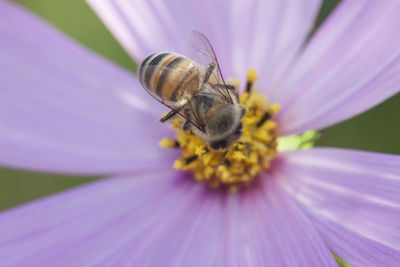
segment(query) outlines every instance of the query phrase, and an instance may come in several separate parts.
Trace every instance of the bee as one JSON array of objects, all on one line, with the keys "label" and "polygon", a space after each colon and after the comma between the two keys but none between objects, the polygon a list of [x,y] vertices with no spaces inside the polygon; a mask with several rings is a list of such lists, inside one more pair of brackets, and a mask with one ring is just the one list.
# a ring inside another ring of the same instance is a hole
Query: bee
[{"label": "bee", "polygon": [[192,31],[188,43],[188,57],[170,52],[158,52],[147,57],[141,64],[139,70],[140,83],[148,93],[171,110],[168,114],[161,118],[160,122],[165,122],[178,114],[185,120],[182,129],[193,133],[209,144],[211,150],[226,150],[242,136],[242,125],[241,120],[246,110],[239,105],[237,87],[225,83],[213,48],[207,38],[200,32]]}]

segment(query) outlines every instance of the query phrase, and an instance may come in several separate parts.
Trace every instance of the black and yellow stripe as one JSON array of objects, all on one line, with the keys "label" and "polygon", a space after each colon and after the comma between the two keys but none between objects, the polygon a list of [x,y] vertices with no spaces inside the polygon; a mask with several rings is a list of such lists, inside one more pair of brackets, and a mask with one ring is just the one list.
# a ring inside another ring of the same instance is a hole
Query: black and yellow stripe
[{"label": "black and yellow stripe", "polygon": [[142,85],[150,94],[162,102],[168,101],[169,102],[174,102],[179,100],[183,95],[185,91],[192,92],[198,90],[199,82],[199,73],[195,63],[183,56],[172,53],[159,52],[151,55],[144,60],[141,65],[139,71],[139,78]]}]

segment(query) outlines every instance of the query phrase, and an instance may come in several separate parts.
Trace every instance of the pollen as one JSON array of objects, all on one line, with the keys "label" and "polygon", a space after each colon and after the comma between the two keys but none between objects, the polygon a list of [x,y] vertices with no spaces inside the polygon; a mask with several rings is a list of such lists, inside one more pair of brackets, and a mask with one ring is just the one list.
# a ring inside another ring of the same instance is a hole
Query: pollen
[{"label": "pollen", "polygon": [[[247,110],[242,118],[243,132],[243,136],[226,151],[213,151],[206,142],[190,132],[182,130],[182,122],[181,118],[174,118],[170,126],[176,131],[176,140],[172,139],[161,139],[160,146],[164,148],[179,148],[181,151],[181,156],[174,163],[174,168],[191,173],[195,180],[200,182],[204,182],[213,188],[227,188],[234,192],[253,183],[260,173],[270,168],[272,160],[276,154],[277,148],[277,132],[276,134],[277,123],[273,120],[273,116],[279,111],[279,104],[274,104],[270,105],[266,97],[259,93],[253,91],[254,83],[257,77],[255,70],[250,70],[247,77],[246,91],[239,98],[239,103]],[[237,80],[228,82],[237,86]]]},{"label": "pollen", "polygon": [[247,79],[249,82],[253,82],[257,79],[257,75],[255,70],[253,69],[251,69],[248,73]]}]

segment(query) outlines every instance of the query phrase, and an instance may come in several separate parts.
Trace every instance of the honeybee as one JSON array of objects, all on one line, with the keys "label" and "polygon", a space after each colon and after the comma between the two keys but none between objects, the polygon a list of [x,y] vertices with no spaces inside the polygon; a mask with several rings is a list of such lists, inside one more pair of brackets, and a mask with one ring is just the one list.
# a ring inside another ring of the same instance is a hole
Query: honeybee
[{"label": "honeybee", "polygon": [[190,34],[188,46],[188,57],[170,52],[158,52],[147,57],[141,64],[139,70],[139,76],[140,82],[146,91],[161,103],[172,110],[159,121],[164,122],[178,114],[184,119],[183,130],[192,132],[203,140],[208,143],[212,150],[226,150],[242,136],[242,125],[241,120],[246,110],[239,105],[237,87],[226,84],[223,78],[214,50],[206,37],[200,32],[194,31]]}]

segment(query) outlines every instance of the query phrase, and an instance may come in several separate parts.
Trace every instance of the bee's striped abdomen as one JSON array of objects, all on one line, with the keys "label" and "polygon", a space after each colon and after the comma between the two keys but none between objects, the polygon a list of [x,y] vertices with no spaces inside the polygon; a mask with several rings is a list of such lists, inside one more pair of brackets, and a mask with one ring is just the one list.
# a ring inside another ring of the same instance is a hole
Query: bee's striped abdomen
[{"label": "bee's striped abdomen", "polygon": [[163,102],[175,102],[182,96],[185,90],[196,90],[199,84],[199,75],[198,70],[192,61],[182,56],[171,53],[160,52],[151,55],[144,60],[140,67],[139,74],[140,81],[144,88],[152,95]]}]

